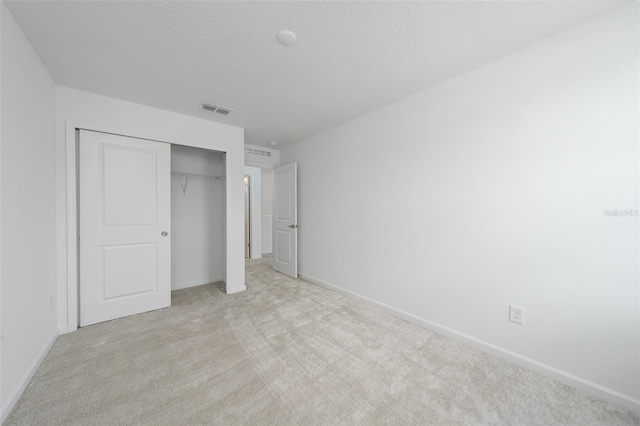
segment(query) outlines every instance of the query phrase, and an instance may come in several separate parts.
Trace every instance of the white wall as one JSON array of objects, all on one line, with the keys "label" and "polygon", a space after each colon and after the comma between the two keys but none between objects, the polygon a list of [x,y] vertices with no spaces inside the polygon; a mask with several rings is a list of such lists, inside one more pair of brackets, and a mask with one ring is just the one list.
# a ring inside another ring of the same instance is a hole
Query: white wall
[{"label": "white wall", "polygon": [[[637,410],[640,394],[638,217],[605,217],[605,209],[639,209],[638,145],[639,131],[638,3],[623,8],[282,150],[281,163],[299,162],[299,223],[300,271],[304,277],[382,303],[409,318]],[[508,322],[508,304],[525,307],[525,325]]]},{"label": "white wall", "polygon": [[[171,154],[171,167],[172,171],[171,186],[171,266],[172,276],[171,283],[172,289],[184,288],[219,281],[223,279],[223,207],[224,203],[223,194],[224,178],[223,171],[224,153],[176,145],[172,145]],[[204,176],[216,176],[214,178]]]},{"label": "white wall", "polygon": [[56,85],[57,160],[58,238],[58,292],[58,320],[60,327],[74,329],[74,318],[67,306],[73,304],[73,293],[67,294],[67,278],[71,278],[67,271],[67,175],[67,157],[70,153],[66,149],[68,138],[73,142],[73,131],[67,128],[67,124],[96,126],[102,129],[134,136],[226,152],[225,172],[226,178],[224,195],[227,207],[225,218],[226,224],[224,242],[227,247],[225,254],[225,275],[227,292],[231,293],[246,290],[244,276],[243,231],[243,182],[244,156],[243,147],[244,133],[243,129],[90,93]]},{"label": "white wall", "polygon": [[49,302],[56,297],[56,233],[55,229],[56,211],[55,188],[56,182],[55,159],[55,94],[54,83],[14,20],[3,1],[1,5],[1,55],[2,67],[1,84],[2,88],[1,111],[2,130],[1,135],[1,226],[2,230],[1,251],[1,280],[2,284],[0,353],[1,361],[0,397],[3,421],[8,414],[44,355],[57,336],[55,305]]}]

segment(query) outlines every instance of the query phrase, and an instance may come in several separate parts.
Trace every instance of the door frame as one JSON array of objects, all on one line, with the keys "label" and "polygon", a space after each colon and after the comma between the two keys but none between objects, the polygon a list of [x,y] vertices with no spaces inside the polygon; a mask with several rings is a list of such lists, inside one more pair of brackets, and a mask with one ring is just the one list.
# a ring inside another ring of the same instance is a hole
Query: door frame
[{"label": "door frame", "polygon": [[[79,138],[79,130],[87,130],[167,143],[219,151],[225,153],[225,170],[235,169],[235,159],[231,159],[224,144],[218,143],[214,140],[207,144],[193,142],[186,140],[175,140],[166,136],[105,126],[83,123],[67,120],[65,132],[66,162],[66,226],[67,308],[67,333],[77,330],[79,322],[79,287],[78,206],[78,159],[77,150],[81,142]],[[237,224],[235,218],[228,214],[231,198],[230,193],[240,188],[239,183],[231,179],[225,179],[225,193],[224,218],[226,230],[224,237],[224,281],[226,285],[226,293],[230,294],[246,290],[243,273],[241,282],[227,282],[227,276],[233,273],[237,262],[231,254],[240,253],[236,248],[241,246],[235,240],[236,236],[235,229]]]}]

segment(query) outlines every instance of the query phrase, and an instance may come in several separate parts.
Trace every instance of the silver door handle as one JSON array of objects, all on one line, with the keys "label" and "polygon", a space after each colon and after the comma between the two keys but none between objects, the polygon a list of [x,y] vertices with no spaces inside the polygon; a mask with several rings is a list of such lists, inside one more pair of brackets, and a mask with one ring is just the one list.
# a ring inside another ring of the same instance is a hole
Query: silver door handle
[{"label": "silver door handle", "polygon": [[168,234],[168,232],[166,231],[162,231],[161,235],[162,237],[166,237]]},{"label": "silver door handle", "polygon": [[293,225],[289,225],[288,227],[294,229],[298,228],[297,227],[297,225],[295,224],[291,224]]}]

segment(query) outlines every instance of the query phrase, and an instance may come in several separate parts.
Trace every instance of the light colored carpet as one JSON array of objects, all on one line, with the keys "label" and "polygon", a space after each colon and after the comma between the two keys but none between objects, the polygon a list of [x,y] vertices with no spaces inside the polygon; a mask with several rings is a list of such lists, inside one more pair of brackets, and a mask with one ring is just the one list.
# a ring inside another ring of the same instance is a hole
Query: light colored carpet
[{"label": "light colored carpet", "polygon": [[93,326],[59,337],[7,421],[6,425],[185,424],[335,425],[352,424],[485,424],[638,425],[637,415],[585,395],[576,390],[355,301],[302,280],[294,280],[270,270],[269,260],[247,261],[247,292],[225,296],[220,283],[173,292],[173,307]]}]

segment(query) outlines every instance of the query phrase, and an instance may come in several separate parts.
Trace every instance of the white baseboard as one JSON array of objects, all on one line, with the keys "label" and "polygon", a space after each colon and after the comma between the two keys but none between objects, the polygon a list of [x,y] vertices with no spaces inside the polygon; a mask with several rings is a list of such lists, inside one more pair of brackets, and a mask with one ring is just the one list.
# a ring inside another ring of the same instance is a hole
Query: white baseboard
[{"label": "white baseboard", "polygon": [[381,308],[395,316],[467,344],[484,352],[495,355],[512,363],[534,371],[568,385],[591,395],[613,403],[630,410],[640,413],[640,400],[634,398],[567,372],[484,341],[439,324],[430,321],[359,294],[342,288],[301,272],[300,277],[308,281],[373,306]]},{"label": "white baseboard", "polygon": [[246,286],[242,285],[244,286],[239,287],[229,288],[227,286],[226,290],[226,294],[232,294],[241,292],[246,291]]},{"label": "white baseboard", "polygon": [[171,290],[177,290],[207,284],[216,282],[224,280],[222,276],[204,279],[189,282],[173,284],[172,282]]},{"label": "white baseboard", "polygon": [[6,402],[1,408],[1,423],[4,423],[7,418],[18,401],[35,373],[56,340],[58,336],[58,332],[54,331],[47,341],[22,377],[18,388],[12,391]]}]

